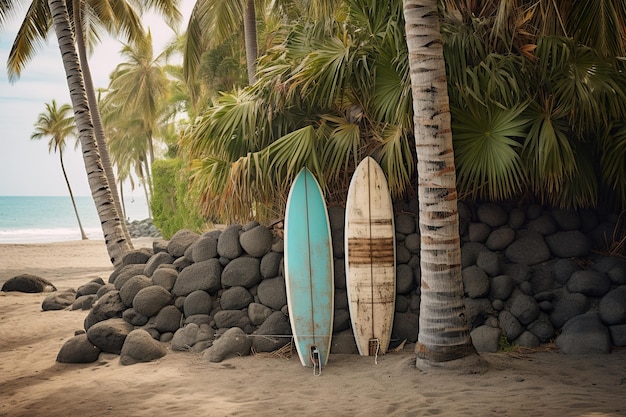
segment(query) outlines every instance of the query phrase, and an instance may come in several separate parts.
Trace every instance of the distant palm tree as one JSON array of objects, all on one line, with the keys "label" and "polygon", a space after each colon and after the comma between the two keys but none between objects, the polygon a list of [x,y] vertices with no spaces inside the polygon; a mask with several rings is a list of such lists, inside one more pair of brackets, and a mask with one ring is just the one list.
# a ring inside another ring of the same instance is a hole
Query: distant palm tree
[{"label": "distant palm tree", "polygon": [[132,165],[141,172],[140,178],[146,187],[146,191],[152,192],[150,166],[155,161],[154,136],[159,130],[159,121],[164,117],[170,86],[170,82],[164,71],[166,52],[154,56],[151,33],[145,37],[131,44],[125,44],[120,52],[123,60],[113,71],[108,89],[102,101],[103,112],[106,125],[115,124],[115,136],[110,138],[111,153],[117,152],[118,167],[120,159],[129,158]]},{"label": "distant palm tree", "polygon": [[[50,137],[48,144],[49,153],[58,151],[61,168],[65,179],[79,227],[82,240],[88,239],[83,228],[69,181],[64,164],[63,153],[66,143],[66,139],[72,137],[76,138],[76,131],[75,127],[72,107],[68,104],[64,104],[59,108],[54,98],[51,103],[45,103],[46,111],[39,114],[35,127],[35,132],[31,135],[31,139],[39,140],[46,137]],[[79,145],[77,140],[76,145]]]}]

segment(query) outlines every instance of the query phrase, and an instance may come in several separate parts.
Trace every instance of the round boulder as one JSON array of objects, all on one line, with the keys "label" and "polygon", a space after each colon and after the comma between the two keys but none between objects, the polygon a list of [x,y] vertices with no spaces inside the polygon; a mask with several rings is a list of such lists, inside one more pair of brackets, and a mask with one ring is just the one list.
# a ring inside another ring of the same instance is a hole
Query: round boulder
[{"label": "round boulder", "polygon": [[273,240],[272,234],[266,226],[262,225],[257,225],[257,226],[240,234],[240,243],[243,250],[250,255],[256,257],[261,257],[270,251]]},{"label": "round boulder", "polygon": [[134,328],[131,324],[120,318],[114,318],[96,323],[87,330],[87,337],[92,344],[98,347],[101,351],[120,355],[122,347],[127,336]]},{"label": "round boulder", "polygon": [[260,303],[275,310],[280,310],[283,306],[287,304],[286,289],[285,280],[281,277],[277,277],[275,278],[267,279],[262,281],[257,288],[257,295]]},{"label": "round boulder", "polygon": [[223,310],[236,310],[246,308],[254,299],[252,295],[245,287],[239,286],[235,286],[227,289],[222,293],[220,300],[220,305]]},{"label": "round boulder", "polygon": [[599,314],[602,321],[609,325],[613,325],[626,324],[626,286],[621,286],[607,293],[601,300],[599,304]]},{"label": "round boulder", "polygon": [[148,287],[154,285],[151,279],[144,275],[136,275],[131,278],[120,288],[119,293],[123,303],[128,307],[131,307],[133,304],[133,300],[136,295],[140,290]]},{"label": "round boulder", "polygon": [[65,342],[57,355],[56,361],[62,363],[91,363],[97,361],[101,351],[98,347],[91,343],[88,338],[86,332],[73,337]]},{"label": "round boulder", "polygon": [[213,303],[211,296],[205,291],[201,290],[198,290],[193,292],[186,296],[183,305],[183,310],[185,317],[188,317],[199,314],[209,314],[211,311]]},{"label": "round boulder", "polygon": [[219,236],[217,246],[217,251],[219,256],[231,259],[235,259],[242,255],[243,251],[240,243],[239,234],[242,228],[241,224],[232,224],[225,228]]},{"label": "round boulder", "polygon": [[243,256],[232,260],[224,269],[221,278],[221,284],[226,288],[236,286],[241,286],[246,288],[250,288],[259,283],[262,278],[260,271],[260,260],[257,258],[247,256]]},{"label": "round boulder", "polygon": [[1,290],[3,292],[12,292],[35,293],[57,291],[56,287],[49,281],[41,277],[30,274],[22,274],[11,278],[4,283]]},{"label": "round boulder", "polygon": [[196,290],[204,290],[210,293],[214,293],[221,288],[221,283],[222,267],[218,259],[213,258],[202,262],[195,263],[187,267],[180,272],[176,281],[172,289],[172,294],[176,296],[185,296]]},{"label": "round boulder", "polygon": [[167,246],[167,252],[175,258],[182,257],[189,246],[190,246],[200,237],[198,233],[192,231],[187,229],[183,229],[176,232],[172,237],[169,242]]},{"label": "round boulder", "polygon": [[212,346],[205,350],[202,357],[210,362],[220,362],[231,357],[246,356],[250,354],[252,344],[252,340],[244,331],[237,327],[233,327],[225,331],[222,336],[215,340]]},{"label": "round boulder", "polygon": [[587,313],[573,318],[564,325],[561,333],[556,339],[556,344],[561,353],[572,355],[597,354],[605,354],[610,352],[611,342],[610,334],[608,329],[601,321],[597,314],[593,313]]},{"label": "round boulder", "polygon": [[141,289],[134,298],[132,305],[136,312],[147,317],[151,317],[155,315],[164,307],[170,304],[172,300],[172,295],[164,288],[158,285],[154,285]]},{"label": "round boulder", "polygon": [[148,362],[156,360],[166,355],[167,351],[164,345],[153,339],[147,331],[141,329],[137,329],[130,332],[127,336],[120,352],[120,363],[123,365],[129,365],[141,362]]}]

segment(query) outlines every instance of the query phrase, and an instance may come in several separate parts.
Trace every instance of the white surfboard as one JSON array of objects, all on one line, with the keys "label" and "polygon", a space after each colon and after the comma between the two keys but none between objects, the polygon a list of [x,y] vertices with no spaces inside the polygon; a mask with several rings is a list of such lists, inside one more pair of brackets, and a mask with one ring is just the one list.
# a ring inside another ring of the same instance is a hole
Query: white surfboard
[{"label": "white surfboard", "polygon": [[345,237],[346,281],[352,327],[359,353],[363,356],[372,356],[386,353],[390,341],[395,309],[396,283],[395,270],[395,236],[393,206],[386,178],[378,163],[372,157],[366,157],[356,168],[349,187],[346,208]]}]

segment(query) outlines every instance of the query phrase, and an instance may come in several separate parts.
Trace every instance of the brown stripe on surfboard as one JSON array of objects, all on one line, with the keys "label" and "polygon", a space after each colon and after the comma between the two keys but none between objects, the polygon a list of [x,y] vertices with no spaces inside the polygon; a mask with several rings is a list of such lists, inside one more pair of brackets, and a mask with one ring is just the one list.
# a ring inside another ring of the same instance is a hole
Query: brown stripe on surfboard
[{"label": "brown stripe on surfboard", "polygon": [[375,263],[376,264],[383,265],[388,264],[393,265],[395,261],[394,256],[393,238],[348,238],[348,251],[349,255],[348,260],[351,265]]}]

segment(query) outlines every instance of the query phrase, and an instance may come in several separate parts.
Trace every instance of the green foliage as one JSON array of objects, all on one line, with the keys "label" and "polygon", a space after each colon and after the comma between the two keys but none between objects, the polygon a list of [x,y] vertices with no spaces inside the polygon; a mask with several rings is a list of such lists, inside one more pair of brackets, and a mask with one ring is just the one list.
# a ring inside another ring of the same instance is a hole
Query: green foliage
[{"label": "green foliage", "polygon": [[[191,161],[191,185],[202,201],[204,213],[219,213],[221,222],[280,217],[291,180],[304,164],[315,172],[331,204],[342,204],[352,170],[364,155],[373,155],[384,169],[394,198],[403,198],[414,191],[416,171],[412,99],[401,1],[381,3],[364,0],[343,0],[320,10],[271,9],[272,17],[258,16],[259,25],[266,29],[255,85],[219,93],[188,127],[178,149]],[[593,207],[608,202],[615,208],[626,206],[626,164],[624,160],[626,105],[626,64],[620,59],[625,37],[599,26],[604,19],[623,33],[626,26],[613,24],[626,20],[619,7],[607,7],[598,12],[603,17],[594,20],[581,4],[558,0],[532,6],[521,0],[513,0],[503,7],[501,2],[440,2],[457,176],[458,194],[486,200],[523,199],[565,208]],[[242,75],[243,62],[231,36],[213,53],[195,63],[206,65],[196,74]],[[188,39],[189,44],[216,41],[212,39]],[[619,5],[619,1],[602,0],[602,5]],[[232,51],[231,62],[222,58]],[[220,71],[220,64],[233,70]]]},{"label": "green foliage", "polygon": [[198,199],[190,195],[188,191],[188,184],[189,176],[180,159],[157,160],[152,164],[154,187],[154,192],[151,202],[151,207],[154,225],[159,229],[165,239],[169,239],[176,232],[182,229],[189,229],[197,232],[201,232],[206,229],[206,221],[200,214],[198,207]]},{"label": "green foliage", "polygon": [[191,181],[194,190],[201,196],[206,212],[219,213],[221,221],[244,221],[253,217],[260,221],[281,216],[290,183],[301,168],[306,166],[313,171],[324,188],[329,203],[343,203],[352,170],[364,155],[374,155],[388,175],[393,197],[399,197],[412,192],[411,185],[415,173],[411,119],[411,99],[401,2],[374,5],[366,0],[350,0],[327,5],[332,8],[314,18],[305,14],[290,24],[281,25],[276,36],[267,38],[276,41],[258,61],[258,80],[254,85],[220,94],[183,135],[179,149],[193,160]]},{"label": "green foliage", "polygon": [[511,343],[508,338],[506,334],[502,331],[499,341],[499,351],[502,352],[513,352],[517,350],[517,346],[516,345]]}]

